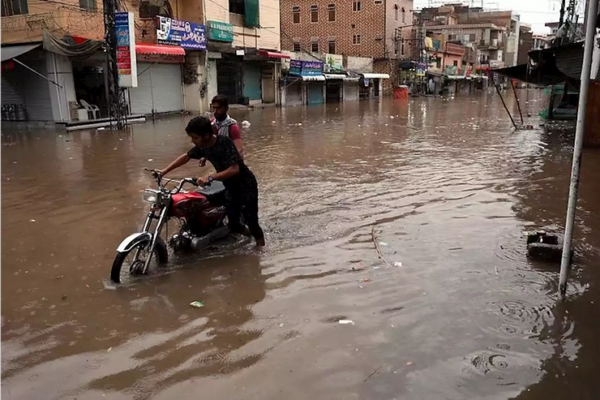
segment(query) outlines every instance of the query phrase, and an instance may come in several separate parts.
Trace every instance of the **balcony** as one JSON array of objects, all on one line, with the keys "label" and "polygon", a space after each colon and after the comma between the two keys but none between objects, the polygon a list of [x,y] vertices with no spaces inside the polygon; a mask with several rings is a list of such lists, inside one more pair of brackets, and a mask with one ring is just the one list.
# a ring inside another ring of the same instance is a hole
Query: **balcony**
[{"label": "balcony", "polygon": [[493,39],[489,40],[481,39],[479,43],[478,48],[481,50],[497,50],[500,43],[499,43],[498,39]]},{"label": "balcony", "polygon": [[59,38],[68,33],[73,36],[78,36],[91,39],[102,40],[104,35],[103,18],[102,13],[62,8],[56,10],[47,12],[48,8],[44,8],[44,12],[35,12],[35,6],[31,5],[29,14],[2,17],[1,22],[1,43],[4,45],[8,44],[29,43],[38,42],[42,41],[43,34],[43,30],[47,29]]}]

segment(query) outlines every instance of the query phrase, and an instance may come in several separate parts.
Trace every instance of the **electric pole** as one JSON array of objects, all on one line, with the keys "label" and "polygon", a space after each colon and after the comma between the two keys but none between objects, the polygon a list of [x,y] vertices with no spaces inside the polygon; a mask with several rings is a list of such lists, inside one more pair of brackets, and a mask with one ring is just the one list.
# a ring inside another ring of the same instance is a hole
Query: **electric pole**
[{"label": "electric pole", "polygon": [[[119,76],[117,64],[117,40],[115,28],[115,12],[117,11],[116,0],[105,0],[103,2],[106,54],[106,70],[108,86],[108,107],[111,129],[121,130],[126,126],[126,120],[124,106],[126,106],[125,95],[124,91],[119,85]],[[131,31],[129,35],[135,35]]]}]

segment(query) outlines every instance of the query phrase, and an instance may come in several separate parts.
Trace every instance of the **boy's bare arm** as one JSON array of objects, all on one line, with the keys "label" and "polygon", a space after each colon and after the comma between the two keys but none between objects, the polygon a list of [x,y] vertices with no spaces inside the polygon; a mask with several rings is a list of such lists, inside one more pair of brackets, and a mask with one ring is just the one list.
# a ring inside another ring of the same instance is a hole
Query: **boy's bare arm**
[{"label": "boy's bare arm", "polygon": [[187,154],[188,153],[184,153],[168,165],[165,169],[161,170],[161,174],[165,176],[168,172],[172,171],[189,162],[190,158]]}]

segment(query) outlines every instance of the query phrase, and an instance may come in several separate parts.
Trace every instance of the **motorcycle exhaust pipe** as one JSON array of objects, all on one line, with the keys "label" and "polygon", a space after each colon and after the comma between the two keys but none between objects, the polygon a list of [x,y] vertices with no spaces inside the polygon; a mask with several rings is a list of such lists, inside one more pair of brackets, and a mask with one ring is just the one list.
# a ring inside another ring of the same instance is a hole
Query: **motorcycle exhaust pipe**
[{"label": "motorcycle exhaust pipe", "polygon": [[199,237],[194,237],[191,241],[191,246],[194,251],[198,251],[202,250],[210,245],[211,241],[218,239],[223,238],[229,235],[230,231],[228,227],[224,226],[216,229],[212,232],[205,236]]}]

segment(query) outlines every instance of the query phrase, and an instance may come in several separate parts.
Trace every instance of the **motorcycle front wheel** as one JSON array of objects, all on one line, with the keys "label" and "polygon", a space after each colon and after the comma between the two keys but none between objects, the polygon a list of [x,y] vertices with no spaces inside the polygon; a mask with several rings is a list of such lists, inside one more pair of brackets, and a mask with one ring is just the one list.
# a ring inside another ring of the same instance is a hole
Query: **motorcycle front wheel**
[{"label": "motorcycle front wheel", "polygon": [[[111,271],[111,280],[115,283],[127,283],[144,274],[143,268],[149,254],[148,247],[152,244],[150,240],[140,242],[137,246],[135,246],[128,251],[118,252],[113,263]],[[157,268],[158,265],[165,264],[168,260],[168,254],[166,245],[162,239],[158,237],[155,244],[153,256],[147,271],[145,271],[145,274]]]}]

